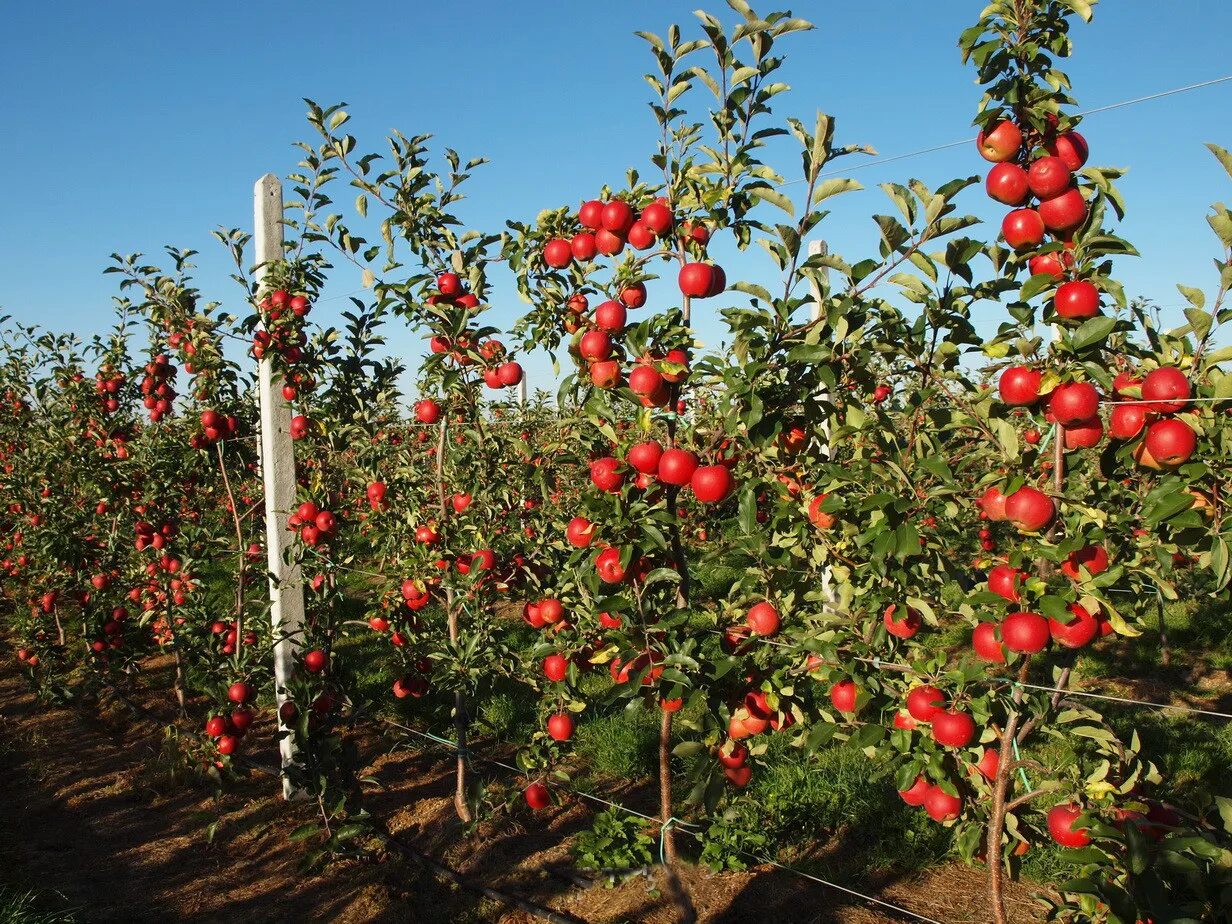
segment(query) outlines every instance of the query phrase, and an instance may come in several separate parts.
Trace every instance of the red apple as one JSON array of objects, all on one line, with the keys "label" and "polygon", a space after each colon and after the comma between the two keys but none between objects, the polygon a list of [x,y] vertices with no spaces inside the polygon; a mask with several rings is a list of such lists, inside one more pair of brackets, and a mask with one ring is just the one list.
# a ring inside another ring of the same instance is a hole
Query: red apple
[{"label": "red apple", "polygon": [[1003,218],[1002,233],[1008,245],[1012,248],[1019,251],[1031,249],[1039,245],[1044,240],[1045,224],[1039,212],[1029,208],[1020,208],[1009,213]]},{"label": "red apple", "polygon": [[1027,199],[1029,193],[1028,174],[1018,164],[1006,162],[997,164],[990,171],[986,179],[986,191],[990,198],[1007,205],[1016,206],[1022,205]]},{"label": "red apple", "polygon": [[933,739],[943,746],[958,748],[966,747],[971,741],[975,735],[975,722],[969,713],[952,709],[938,712],[931,720]]},{"label": "red apple", "polygon": [[943,710],[945,701],[944,693],[934,685],[924,684],[912,688],[908,693],[905,699],[908,712],[916,721],[929,722]]},{"label": "red apple", "polygon": [[1050,199],[1066,191],[1072,183],[1071,171],[1060,157],[1046,156],[1036,159],[1031,163],[1027,173],[1030,192],[1041,200]]},{"label": "red apple", "polygon": [[1098,315],[1100,311],[1099,291],[1091,282],[1084,280],[1072,280],[1059,286],[1054,296],[1053,303],[1054,311],[1058,317],[1068,320],[1086,319]]},{"label": "red apple", "polygon": [[1074,827],[1077,820],[1083,813],[1083,808],[1075,803],[1054,806],[1047,815],[1047,825],[1050,835],[1059,845],[1069,848],[1085,847],[1092,842],[1087,829]]},{"label": "red apple", "polygon": [[1042,530],[1051,523],[1056,513],[1056,508],[1052,498],[1032,486],[1022,486],[1005,500],[1005,516],[1021,531],[1032,532]]},{"label": "red apple", "polygon": [[1017,365],[1004,369],[998,381],[998,391],[1003,402],[1012,406],[1030,406],[1038,400],[1042,376],[1040,371],[1021,365]]},{"label": "red apple", "polygon": [[724,500],[731,494],[734,484],[729,468],[723,465],[699,466],[695,471],[690,481],[690,487],[699,502],[707,504],[718,503]]},{"label": "red apple", "polygon": [[1012,160],[1017,154],[1022,144],[1022,133],[1018,126],[1009,120],[1004,120],[991,126],[988,130],[979,132],[977,139],[977,146],[982,157],[991,162],[1004,162]]},{"label": "red apple", "polygon": [[1087,215],[1087,204],[1078,188],[1072,187],[1057,196],[1041,201],[1038,206],[1038,214],[1047,230],[1055,232],[1065,232],[1075,229],[1082,224]]},{"label": "red apple", "polygon": [[1148,405],[1141,405],[1148,410],[1163,414],[1178,412],[1184,408],[1190,399],[1191,393],[1189,381],[1182,372],[1174,367],[1159,367],[1146,375],[1141,384],[1141,391],[1143,400],[1154,402]]},{"label": "red apple", "polygon": [[1196,448],[1196,435],[1193,429],[1181,419],[1168,418],[1153,422],[1147,428],[1143,444],[1146,452],[1159,464],[1169,468],[1181,465],[1191,457]]},{"label": "red apple", "polygon": [[1037,653],[1047,646],[1050,636],[1048,621],[1038,614],[1026,612],[1018,612],[1010,615],[1003,621],[1000,628],[1001,636],[1007,648],[1018,653]]},{"label": "red apple", "polygon": [[780,618],[776,609],[769,603],[763,601],[750,608],[746,618],[747,625],[753,634],[769,637],[774,635],[778,632],[780,625]]}]

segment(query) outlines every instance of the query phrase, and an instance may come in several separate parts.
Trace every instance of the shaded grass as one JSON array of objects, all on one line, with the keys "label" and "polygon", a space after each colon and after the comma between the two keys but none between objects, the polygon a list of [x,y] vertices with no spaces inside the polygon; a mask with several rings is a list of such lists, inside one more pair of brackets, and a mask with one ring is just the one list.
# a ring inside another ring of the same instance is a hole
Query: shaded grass
[{"label": "shaded grass", "polygon": [[63,897],[53,892],[5,884],[0,886],[0,924],[74,924],[78,920],[73,910],[66,908]]},{"label": "shaded grass", "polygon": [[[888,778],[874,778],[872,765],[863,754],[839,747],[824,749],[810,757],[795,750],[782,738],[772,738],[765,763],[758,768],[748,792],[761,812],[755,819],[771,844],[776,844],[788,858],[803,857],[804,868],[823,874],[840,874],[860,870],[895,872],[921,868],[944,860],[951,850],[951,831],[930,821],[922,811],[903,804]],[[806,854],[819,843],[844,847],[809,858]]]}]

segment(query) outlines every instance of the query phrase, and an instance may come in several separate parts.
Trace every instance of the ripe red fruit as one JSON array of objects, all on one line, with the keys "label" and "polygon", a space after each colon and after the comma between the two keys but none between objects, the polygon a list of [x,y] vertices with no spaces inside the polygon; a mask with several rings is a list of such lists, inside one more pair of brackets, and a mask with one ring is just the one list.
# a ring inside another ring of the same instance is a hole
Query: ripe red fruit
[{"label": "ripe red fruit", "polygon": [[460,277],[451,271],[438,275],[436,282],[437,288],[441,295],[451,298],[462,293],[462,283]]},{"label": "ripe red fruit", "polygon": [[1045,147],[1050,154],[1060,158],[1069,171],[1078,171],[1085,163],[1089,155],[1088,145],[1084,137],[1076,131],[1069,131],[1059,135]]},{"label": "ripe red fruit", "polygon": [[987,622],[981,622],[975,628],[972,639],[973,648],[977,656],[982,660],[992,663],[1004,663],[1006,659],[1004,647],[998,638],[998,628],[995,624]]},{"label": "ripe red fruit", "polygon": [[1091,384],[1084,382],[1073,382],[1060,385],[1050,394],[1049,409],[1056,421],[1063,425],[1072,424],[1089,420],[1097,415],[1099,407],[1099,395]]},{"label": "ripe red fruit", "polygon": [[233,710],[230,716],[230,721],[232,726],[238,734],[243,735],[251,726],[255,718],[255,714],[251,710],[244,708],[238,708]]},{"label": "ripe red fruit", "polygon": [[571,255],[577,260],[583,262],[592,260],[598,252],[595,235],[588,232],[579,232],[570,240]]},{"label": "ripe red fruit", "polygon": [[847,679],[835,683],[831,688],[829,693],[831,701],[835,709],[841,713],[852,714],[856,711],[856,706],[859,690],[853,680]]},{"label": "ripe red fruit", "polygon": [[900,797],[907,805],[916,806],[922,806],[928,793],[934,786],[922,775],[917,777],[912,786],[905,790],[900,790],[898,793]]},{"label": "ripe red fruit", "polygon": [[595,235],[596,245],[599,252],[606,256],[614,256],[619,254],[623,249],[626,241],[624,237],[606,229],[600,229]]},{"label": "ripe red fruit", "polygon": [[989,590],[1011,602],[1016,602],[1020,601],[1019,584],[1023,572],[1006,564],[998,564],[991,569],[988,576]]},{"label": "ripe red fruit", "polygon": [[205,732],[208,737],[216,739],[219,738],[226,733],[228,726],[227,720],[221,716],[213,716],[205,723]]},{"label": "ripe red fruit", "polygon": [[1084,319],[1096,316],[1100,313],[1099,291],[1091,282],[1084,280],[1074,280],[1064,283],[1058,287],[1053,300],[1053,308],[1058,317],[1069,320]]},{"label": "ripe red fruit", "polygon": [[624,482],[624,476],[619,470],[621,463],[617,459],[610,457],[603,457],[592,462],[590,468],[590,476],[593,484],[602,491],[613,493],[619,491]]},{"label": "ripe red fruit", "polygon": [[621,288],[618,294],[619,301],[628,308],[635,309],[645,306],[647,293],[644,283],[639,282],[626,285]]},{"label": "ripe red fruit", "polygon": [[511,387],[519,384],[522,380],[525,372],[519,362],[514,361],[510,361],[500,365],[497,369],[497,374],[501,385],[505,387]]},{"label": "ripe red fruit", "polygon": [[1102,420],[1096,416],[1088,420],[1062,426],[1064,447],[1067,450],[1092,447],[1096,445],[1102,440],[1104,429]]},{"label": "ripe red fruit", "polygon": [[541,782],[535,782],[528,785],[524,791],[524,799],[530,808],[537,811],[547,807],[550,801],[549,791]]},{"label": "ripe red fruit", "polygon": [[1000,760],[999,757],[999,749],[986,747],[984,750],[980,760],[974,765],[974,770],[990,781],[995,780],[998,772]]},{"label": "ripe red fruit", "polygon": [[1042,242],[1045,231],[1045,225],[1039,213],[1035,209],[1021,208],[1010,212],[1004,218],[1002,224],[1002,233],[1008,245],[1015,250],[1026,250],[1034,248]]},{"label": "ripe red fruit", "polygon": [[665,483],[680,486],[688,484],[698,466],[698,457],[690,451],[677,448],[669,448],[662,453],[659,460],[657,471],[659,479]]},{"label": "ripe red fruit", "polygon": [[539,602],[536,611],[537,616],[546,624],[555,624],[561,621],[564,617],[563,605],[560,600],[553,598],[549,598]]},{"label": "ripe red fruit", "polygon": [[318,673],[326,668],[328,661],[328,656],[323,650],[315,649],[308,652],[304,655],[304,665],[307,670],[312,673]]},{"label": "ripe red fruit", "polygon": [[1024,366],[1018,365],[1004,369],[998,381],[998,391],[1003,402],[1012,406],[1030,406],[1038,400],[1042,375],[1040,371]]},{"label": "ripe red fruit", "polygon": [[811,523],[818,529],[830,529],[838,519],[832,514],[821,509],[829,495],[824,493],[819,495],[811,501],[808,510],[808,517]]},{"label": "ripe red fruit", "polygon": [[417,421],[424,424],[433,424],[439,421],[441,412],[440,405],[436,402],[429,399],[419,401],[415,404],[414,409],[415,416]]},{"label": "ripe red fruit", "polygon": [[988,130],[979,132],[976,142],[981,156],[992,162],[1007,162],[1017,155],[1022,143],[1022,132],[1016,124],[1007,119],[990,126]]},{"label": "ripe red fruit", "polygon": [[736,788],[741,789],[745,787],[751,781],[752,769],[750,766],[746,765],[734,768],[725,768],[723,772],[726,779]]},{"label": "ripe red fruit", "polygon": [[678,284],[681,291],[685,296],[696,298],[705,298],[711,295],[716,279],[715,266],[711,264],[694,262],[685,264],[681,269],[678,276]]},{"label": "ripe red fruit", "polygon": [[663,386],[664,382],[661,374],[650,366],[638,365],[629,375],[629,386],[634,393],[640,396],[654,396]]},{"label": "ripe red fruit", "polygon": [[584,203],[579,209],[578,220],[583,226],[593,231],[598,230],[603,226],[602,220],[604,204],[601,200],[591,200]]},{"label": "ripe red fruit", "polygon": [[673,216],[669,207],[661,202],[653,202],[641,210],[640,221],[657,237],[662,237],[671,230],[673,223]]},{"label": "ripe red fruit", "polygon": [[549,717],[547,724],[547,730],[550,737],[559,742],[566,742],[572,737],[574,729],[574,720],[568,713],[556,713]]},{"label": "ripe red fruit", "polygon": [[999,487],[994,486],[988,488],[979,499],[977,503],[988,520],[996,522],[1008,519],[1006,512],[1006,497],[1001,491]]},{"label": "ripe red fruit", "polygon": [[999,163],[990,170],[986,179],[986,191],[990,198],[1007,205],[1016,206],[1022,205],[1028,199],[1029,189],[1027,173],[1016,163]]},{"label": "ripe red fruit", "polygon": [[1062,159],[1054,156],[1044,156],[1033,161],[1028,170],[1028,181],[1031,193],[1041,200],[1053,198],[1064,192],[1070,187],[1072,180],[1071,172]]},{"label": "ripe red fruit", "polygon": [[950,795],[939,786],[933,786],[925,796],[924,805],[927,813],[934,821],[941,822],[957,819],[962,811],[962,801],[959,797]]},{"label": "ripe red fruit", "polygon": [[776,609],[770,603],[762,601],[751,607],[746,617],[746,622],[750,630],[754,634],[762,636],[773,636],[778,632],[780,625],[780,618]]},{"label": "ripe red fruit", "polygon": [[1188,460],[1196,449],[1196,435],[1192,428],[1182,420],[1173,417],[1153,422],[1147,428],[1144,443],[1145,451],[1159,464],[1166,467],[1178,466]]},{"label": "ripe red fruit", "polygon": [[566,530],[566,538],[569,544],[577,548],[584,548],[590,545],[594,536],[594,527],[591,521],[583,517],[574,517],[569,523]]},{"label": "ripe red fruit", "polygon": [[225,734],[217,739],[217,747],[219,754],[226,756],[234,753],[238,748],[239,741],[237,737],[233,735]]},{"label": "ripe red fruit", "polygon": [[612,350],[612,339],[606,332],[598,330],[592,330],[583,335],[579,342],[579,353],[584,359],[594,362],[605,360],[611,356]]},{"label": "ripe red fruit", "polygon": [[635,445],[630,448],[627,455],[627,460],[630,466],[640,473],[653,475],[657,473],[663,451],[662,446],[656,441],[647,441]]},{"label": "ripe red fruit", "polygon": [[1182,372],[1174,367],[1159,367],[1146,375],[1142,382],[1141,388],[1143,400],[1152,401],[1153,404],[1140,406],[1158,413],[1174,413],[1184,409],[1191,395],[1190,383]]},{"label": "ripe red fruit", "polygon": [[1074,259],[1072,254],[1068,251],[1041,254],[1031,257],[1028,264],[1031,275],[1046,274],[1058,280],[1063,278],[1066,270],[1073,266]]},{"label": "ripe red fruit", "polygon": [[1003,621],[1000,628],[1001,636],[1007,648],[1018,653],[1037,653],[1047,646],[1050,636],[1048,621],[1038,614],[1026,612],[1018,612],[1010,615]]},{"label": "ripe red fruit", "polygon": [[749,753],[748,749],[744,745],[733,742],[729,742],[718,750],[717,758],[721,766],[730,769],[734,769],[742,766],[746,763]]},{"label": "ripe red fruit", "polygon": [[1072,580],[1078,581],[1080,577],[1079,567],[1085,568],[1091,576],[1096,576],[1106,571],[1109,566],[1109,556],[1103,547],[1096,545],[1090,545],[1071,552],[1061,566],[1061,571]]},{"label": "ripe red fruit", "polygon": [[618,584],[623,582],[627,575],[626,569],[621,565],[621,552],[614,548],[607,548],[597,555],[595,561],[595,567],[600,580],[607,584]]},{"label": "ripe red fruit", "polygon": [[622,237],[626,236],[635,221],[635,215],[629,204],[621,200],[612,200],[603,207],[602,214],[602,226],[606,230]]},{"label": "ripe red fruit", "polygon": [[594,319],[596,326],[602,330],[610,332],[618,332],[623,330],[626,324],[627,314],[625,306],[615,300],[608,300],[596,307]]},{"label": "ripe red fruit", "polygon": [[621,376],[619,363],[613,360],[604,360],[591,363],[589,369],[590,380],[598,389],[609,389],[614,387],[619,383]]},{"label": "ripe red fruit", "polygon": [[567,675],[569,660],[564,656],[560,654],[552,654],[545,658],[543,664],[543,672],[546,678],[553,682],[560,682],[564,680]]},{"label": "ripe red fruit", "polygon": [[1118,440],[1126,440],[1135,438],[1141,433],[1145,425],[1147,414],[1146,406],[1138,404],[1116,404],[1111,411],[1109,425],[1109,433],[1112,438]]},{"label": "ripe red fruit", "polygon": [[717,503],[723,501],[731,494],[734,483],[729,469],[723,465],[710,465],[697,468],[690,479],[690,487],[698,501],[702,503]]},{"label": "ripe red fruit", "polygon": [[571,245],[569,241],[557,238],[549,241],[544,248],[544,260],[549,267],[560,269],[567,267],[572,263],[573,257]]},{"label": "ripe red fruit", "polygon": [[1087,828],[1074,828],[1076,820],[1084,813],[1082,807],[1074,803],[1056,805],[1047,814],[1047,825],[1050,835],[1059,845],[1069,848],[1078,848],[1087,846],[1092,842]]},{"label": "ripe red fruit", "polygon": [[1007,498],[1005,504],[1005,516],[1020,530],[1029,532],[1042,530],[1051,523],[1056,513],[1055,504],[1050,497],[1032,486],[1023,486]]},{"label": "ripe red fruit", "polygon": [[906,705],[911,717],[919,721],[926,722],[932,721],[934,717],[942,711],[945,702],[944,695],[940,689],[933,685],[925,684],[911,688],[906,697]]},{"label": "ripe red fruit", "polygon": [[255,692],[250,684],[242,681],[239,681],[232,684],[228,690],[228,699],[232,702],[239,704],[243,704],[252,700],[255,696]]},{"label": "ripe red fruit", "polygon": [[1073,230],[1082,224],[1087,214],[1087,204],[1078,188],[1073,187],[1057,196],[1041,201],[1038,206],[1038,213],[1044,225],[1049,231],[1062,232]]},{"label": "ripe red fruit", "polygon": [[628,233],[627,238],[628,244],[638,250],[645,250],[651,247],[655,242],[656,238],[654,234],[646,225],[639,221],[633,224]]},{"label": "ripe red fruit", "polygon": [[975,722],[969,713],[952,709],[939,712],[931,719],[933,739],[943,746],[960,748],[969,745],[975,734]]},{"label": "ripe red fruit", "polygon": [[912,608],[908,607],[900,619],[895,619],[898,604],[891,604],[883,611],[883,623],[889,634],[900,639],[910,639],[918,633],[922,623],[920,614]]},{"label": "ripe red fruit", "polygon": [[1049,631],[1053,640],[1068,648],[1080,648],[1090,643],[1099,633],[1098,620],[1083,607],[1073,603],[1068,609],[1074,619],[1064,622],[1049,618]]}]

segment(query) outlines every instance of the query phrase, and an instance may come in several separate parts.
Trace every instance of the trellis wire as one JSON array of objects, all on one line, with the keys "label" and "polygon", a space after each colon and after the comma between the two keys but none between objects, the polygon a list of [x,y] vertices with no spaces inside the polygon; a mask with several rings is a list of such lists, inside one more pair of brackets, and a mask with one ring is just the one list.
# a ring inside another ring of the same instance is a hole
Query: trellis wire
[{"label": "trellis wire", "polygon": [[[851,888],[740,849],[737,853],[760,864],[764,864],[809,880],[895,912],[929,924],[945,923]],[[568,791],[578,797],[619,810],[659,826],[662,833],[669,827],[680,831],[696,839],[700,839],[700,826],[679,820],[673,816],[666,821],[588,792],[572,788]],[[498,760],[478,754],[471,750],[459,751],[455,741],[388,719],[381,719],[385,724],[453,749],[457,753],[462,753],[522,776],[526,775],[522,769]]]}]

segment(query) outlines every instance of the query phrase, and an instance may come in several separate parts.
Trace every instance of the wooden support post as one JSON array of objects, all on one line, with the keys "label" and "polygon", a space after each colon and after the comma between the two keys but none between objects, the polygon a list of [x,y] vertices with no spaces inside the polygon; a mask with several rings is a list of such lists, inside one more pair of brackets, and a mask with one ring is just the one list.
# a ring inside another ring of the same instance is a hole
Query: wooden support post
[{"label": "wooden support post", "polygon": [[[286,522],[295,505],[297,484],[294,448],[290,435],[291,406],[282,394],[283,379],[274,371],[271,350],[259,361],[259,394],[261,421],[261,468],[264,485],[265,519],[274,647],[274,664],[280,732],[288,731],[280,710],[286,699],[286,685],[294,669],[294,657],[300,646],[305,614],[302,579],[298,563],[288,564],[287,554],[295,535]],[[258,289],[270,263],[284,259],[282,182],[269,173],[257,180],[254,190],[254,238]],[[280,745],[284,799],[304,798],[307,793],[293,786],[285,771],[296,761],[293,737],[284,733]]]},{"label": "wooden support post", "polygon": [[527,404],[528,387],[527,378],[524,371],[523,377],[517,387],[517,392],[519,405],[523,407]]}]

